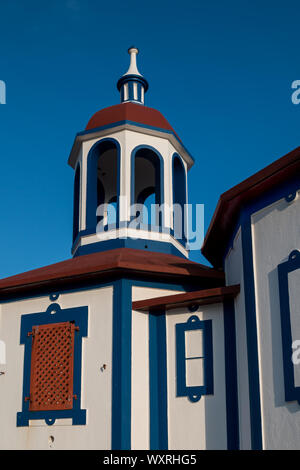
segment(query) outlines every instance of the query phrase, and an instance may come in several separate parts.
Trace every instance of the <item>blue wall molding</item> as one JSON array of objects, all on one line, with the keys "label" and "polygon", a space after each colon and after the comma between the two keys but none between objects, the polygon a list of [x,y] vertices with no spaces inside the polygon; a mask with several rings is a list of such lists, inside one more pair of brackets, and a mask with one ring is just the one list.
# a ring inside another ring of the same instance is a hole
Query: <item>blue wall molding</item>
[{"label": "blue wall molding", "polygon": [[258,344],[257,331],[256,306],[255,301],[255,287],[253,261],[252,235],[251,230],[251,216],[246,214],[242,222],[242,231],[241,229],[242,243],[243,266],[244,284],[245,310],[246,318],[246,335],[248,359],[249,400],[250,404],[251,441],[252,449],[257,450],[262,450],[262,437],[261,408],[259,378]]},{"label": "blue wall molding", "polygon": [[238,399],[237,370],[236,345],[235,313],[234,304],[234,299],[229,299],[224,301],[224,331],[225,353],[225,369],[226,391],[226,411],[227,433],[227,450],[235,450],[239,449],[239,422]]},{"label": "blue wall molding", "polygon": [[[177,379],[176,388],[178,397],[182,397],[187,396],[191,402],[196,402],[200,400],[202,395],[206,395],[213,394],[214,387],[213,382],[213,357],[212,334],[212,320],[208,320],[200,321],[197,315],[193,315],[188,319],[186,323],[182,323],[176,324],[176,363]],[[203,356],[200,357],[204,360],[204,384],[197,386],[187,386],[186,381],[186,361],[196,359],[198,358],[187,358],[186,355],[185,332],[193,330],[203,330]]]},{"label": "blue wall molding", "polygon": [[130,450],[131,446],[131,346],[132,324],[132,284],[126,279],[120,279],[114,283],[113,298],[113,334],[112,349],[113,353],[112,364],[112,438],[111,442],[112,450]]},{"label": "blue wall molding", "polygon": [[282,342],[283,364],[285,399],[287,402],[292,401],[298,401],[300,406],[300,386],[295,386],[294,367],[292,360],[293,349],[292,346],[293,341],[292,337],[290,305],[289,298],[289,291],[288,274],[296,270],[300,269],[300,252],[297,250],[293,250],[290,254],[288,260],[278,265],[278,277],[279,287],[280,307]]},{"label": "blue wall molding", "polygon": [[149,311],[149,371],[150,393],[150,450],[168,450],[168,408],[167,385],[167,357],[166,334],[166,318],[165,311],[155,312]]},{"label": "blue wall molding", "polygon": [[[181,207],[182,212],[181,231],[181,239],[177,240],[184,246],[186,245],[187,237],[186,238],[188,225],[186,204],[187,200],[187,176],[185,168],[182,159],[178,153],[174,153],[172,157],[172,175],[173,197],[173,206],[178,203]],[[175,213],[173,210],[173,237],[175,230]]]},{"label": "blue wall molding", "polygon": [[73,254],[73,257],[94,253],[97,253],[114,249],[121,248],[131,248],[141,250],[151,251],[158,252],[166,254],[171,254],[180,258],[186,258],[186,256],[170,242],[166,242],[147,239],[116,238],[116,239],[106,240],[79,246]]},{"label": "blue wall molding", "polygon": [[75,169],[74,186],[73,207],[73,244],[79,232],[80,214],[81,204],[80,206],[81,182],[81,165],[79,161]]},{"label": "blue wall molding", "polygon": [[[81,397],[81,379],[82,357],[82,338],[87,336],[88,312],[88,307],[81,307],[62,309],[57,303],[51,303],[45,312],[30,314],[25,314],[21,316],[21,326],[20,343],[25,345],[24,354],[23,387],[22,407],[22,411],[17,413],[17,426],[29,426],[29,420],[40,419],[44,419],[47,425],[53,425],[56,419],[68,418],[72,418],[72,425],[82,425],[86,424],[86,410],[80,409]],[[68,410],[42,411],[29,411],[29,401],[24,399],[30,395],[31,360],[32,344],[32,337],[28,335],[33,326],[44,325],[54,323],[67,322],[74,321],[79,330],[75,332],[74,343],[74,365],[73,394],[77,396],[77,399],[73,399],[73,408]]]}]

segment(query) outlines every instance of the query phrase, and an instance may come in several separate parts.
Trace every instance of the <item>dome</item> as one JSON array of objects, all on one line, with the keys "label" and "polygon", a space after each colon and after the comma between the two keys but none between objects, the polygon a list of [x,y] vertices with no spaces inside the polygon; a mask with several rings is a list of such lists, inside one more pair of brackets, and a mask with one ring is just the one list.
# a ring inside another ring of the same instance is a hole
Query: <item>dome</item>
[{"label": "dome", "polygon": [[95,113],[91,118],[86,126],[86,130],[90,130],[123,121],[130,121],[147,126],[161,129],[173,132],[178,137],[174,130],[168,122],[160,112],[152,108],[138,104],[127,102],[105,108]]}]

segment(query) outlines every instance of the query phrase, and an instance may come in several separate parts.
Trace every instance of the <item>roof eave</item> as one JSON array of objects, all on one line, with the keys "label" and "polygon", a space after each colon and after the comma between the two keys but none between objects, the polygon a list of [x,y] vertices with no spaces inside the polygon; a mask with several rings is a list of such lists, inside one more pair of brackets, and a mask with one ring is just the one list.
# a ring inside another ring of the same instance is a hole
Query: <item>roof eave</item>
[{"label": "roof eave", "polygon": [[93,129],[80,132],[76,134],[68,160],[68,164],[74,169],[77,161],[78,155],[82,142],[104,137],[110,134],[116,133],[122,130],[126,129],[141,133],[157,136],[169,140],[174,147],[186,162],[188,168],[189,170],[194,163],[194,159],[178,137],[173,131],[143,124],[132,121],[125,120]]}]

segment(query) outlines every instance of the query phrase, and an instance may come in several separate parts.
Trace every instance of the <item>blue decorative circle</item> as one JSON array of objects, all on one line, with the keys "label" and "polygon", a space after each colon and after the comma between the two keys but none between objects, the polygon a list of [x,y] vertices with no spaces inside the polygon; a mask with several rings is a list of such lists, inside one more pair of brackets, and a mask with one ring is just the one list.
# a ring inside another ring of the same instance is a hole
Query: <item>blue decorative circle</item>
[{"label": "blue decorative circle", "polygon": [[290,202],[294,200],[296,196],[297,192],[295,191],[293,191],[285,197],[285,200],[288,202]]},{"label": "blue decorative circle", "polygon": [[51,293],[49,297],[51,301],[54,301],[58,299],[60,294],[58,293]]},{"label": "blue decorative circle", "polygon": [[189,312],[193,313],[194,312],[198,310],[199,306],[199,304],[195,303],[188,305],[188,308]]},{"label": "blue decorative circle", "polygon": [[188,325],[195,325],[199,323],[200,323],[200,321],[198,317],[199,316],[194,315],[190,317],[187,322]]},{"label": "blue decorative circle", "polygon": [[54,418],[45,418],[45,420],[46,424],[50,426],[54,424],[56,419]]},{"label": "blue decorative circle", "polygon": [[300,256],[300,252],[297,250],[293,250],[290,254],[289,256],[289,260],[292,261],[293,261],[299,257]]},{"label": "blue decorative circle", "polygon": [[61,308],[59,304],[55,303],[49,305],[46,311],[46,314],[55,314],[61,311]]},{"label": "blue decorative circle", "polygon": [[188,395],[188,399],[192,402],[194,403],[199,401],[201,398],[201,394],[197,393],[192,393],[192,392]]}]

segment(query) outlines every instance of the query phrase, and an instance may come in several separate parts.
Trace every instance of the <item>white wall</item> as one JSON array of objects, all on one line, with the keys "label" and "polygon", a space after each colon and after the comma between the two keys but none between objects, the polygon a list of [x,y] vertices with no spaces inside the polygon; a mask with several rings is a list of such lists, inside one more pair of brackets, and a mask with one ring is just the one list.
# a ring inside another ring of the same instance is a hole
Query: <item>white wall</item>
[{"label": "white wall", "polygon": [[[82,395],[81,408],[87,409],[87,425],[71,425],[71,419],[57,420],[53,426],[46,425],[44,421],[31,420],[29,427],[16,427],[16,413],[22,411],[23,372],[24,345],[20,345],[20,331],[21,315],[42,312],[51,304],[48,296],[6,303],[1,305],[0,339],[5,341],[7,348],[6,358],[7,362],[5,375],[0,376],[0,449],[49,449],[49,437],[54,436],[53,448],[58,449],[109,449],[111,445],[111,381],[112,359],[112,287],[101,288],[71,293],[61,294],[56,302],[63,308],[88,306],[88,338],[83,338],[82,351]],[[102,373],[100,369],[103,364],[108,365]]]},{"label": "white wall", "polygon": [[[173,450],[178,449],[227,449],[226,412],[225,367],[223,304],[215,304],[201,307],[196,313],[191,313],[186,309],[175,309],[168,312],[166,316],[167,330],[168,397],[168,420],[169,448]],[[184,323],[193,315],[197,315],[200,320],[212,319],[214,379],[214,394],[201,397],[198,402],[193,403],[186,397],[176,397],[176,349],[175,324]]]},{"label": "white wall", "polygon": [[[282,352],[278,281],[277,266],[286,260],[293,249],[300,249],[300,233],[299,229],[300,211],[300,199],[299,195],[293,202],[287,203],[284,198],[252,215],[252,230],[254,261],[257,321],[261,403],[262,409],[263,445],[264,449],[300,449],[300,406],[295,402],[285,402],[284,391]],[[291,312],[299,326],[300,299],[299,294],[299,275],[295,274],[297,283],[290,284],[290,288],[295,290],[289,293],[293,301]]]},{"label": "white wall", "polygon": [[[132,310],[132,393],[131,408],[132,412],[131,421],[131,447],[133,450],[144,449],[149,449],[150,443],[150,413],[149,390],[149,316],[148,312],[140,312]],[[132,300],[134,301],[175,294],[176,291],[133,286],[132,291]]]}]

